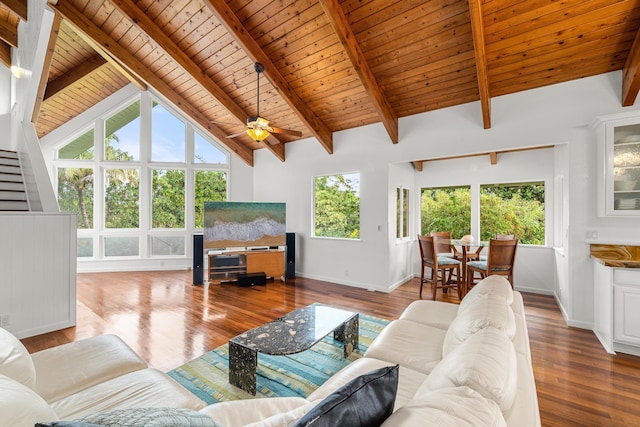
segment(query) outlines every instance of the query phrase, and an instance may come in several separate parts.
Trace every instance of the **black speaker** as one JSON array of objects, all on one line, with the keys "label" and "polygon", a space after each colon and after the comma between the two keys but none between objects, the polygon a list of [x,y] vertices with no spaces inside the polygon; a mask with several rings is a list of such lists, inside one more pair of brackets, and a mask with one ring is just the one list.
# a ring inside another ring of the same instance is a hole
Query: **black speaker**
[{"label": "black speaker", "polygon": [[201,234],[193,234],[193,285],[203,285],[204,277],[204,258],[203,235]]},{"label": "black speaker", "polygon": [[291,278],[295,278],[295,233],[286,233],[286,261],[285,278],[289,279]]}]

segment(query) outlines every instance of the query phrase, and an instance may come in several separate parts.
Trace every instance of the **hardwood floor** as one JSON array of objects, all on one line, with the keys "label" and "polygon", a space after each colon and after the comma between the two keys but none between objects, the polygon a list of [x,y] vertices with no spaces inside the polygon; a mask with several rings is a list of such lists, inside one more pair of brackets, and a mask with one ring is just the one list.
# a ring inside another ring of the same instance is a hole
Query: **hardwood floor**
[{"label": "hardwood floor", "polygon": [[[380,293],[313,280],[298,278],[287,283],[271,282],[266,286],[241,288],[231,285],[192,286],[191,273],[186,271],[161,272],[93,273],[78,274],[78,326],[22,340],[26,347],[32,352],[71,341],[106,333],[118,334],[153,367],[167,371],[227,342],[229,338],[300,307],[319,302],[376,316],[391,319],[397,318],[407,305],[418,298],[419,280],[415,279],[389,294]],[[591,331],[567,327],[552,296],[524,294],[525,307],[542,422],[542,426],[607,426],[640,425],[640,358],[622,354],[613,356],[606,353]],[[438,291],[438,299],[457,302],[457,297],[444,295]],[[430,294],[428,288],[422,295],[426,300]]]}]

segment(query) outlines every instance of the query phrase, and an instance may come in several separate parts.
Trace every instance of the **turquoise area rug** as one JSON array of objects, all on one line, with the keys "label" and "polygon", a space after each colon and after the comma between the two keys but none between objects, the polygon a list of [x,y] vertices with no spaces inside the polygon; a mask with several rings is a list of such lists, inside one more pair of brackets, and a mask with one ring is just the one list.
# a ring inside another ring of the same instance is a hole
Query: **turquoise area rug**
[{"label": "turquoise area rug", "polygon": [[347,358],[343,358],[343,344],[333,339],[333,334],[330,334],[310,349],[300,353],[286,356],[271,356],[262,354],[258,354],[257,381],[256,397],[228,383],[228,343],[215,349],[167,373],[195,395],[209,404],[224,401],[265,397],[276,397],[291,396],[306,397],[342,368],[363,355],[373,340],[390,321],[360,313],[359,320],[359,348]]}]

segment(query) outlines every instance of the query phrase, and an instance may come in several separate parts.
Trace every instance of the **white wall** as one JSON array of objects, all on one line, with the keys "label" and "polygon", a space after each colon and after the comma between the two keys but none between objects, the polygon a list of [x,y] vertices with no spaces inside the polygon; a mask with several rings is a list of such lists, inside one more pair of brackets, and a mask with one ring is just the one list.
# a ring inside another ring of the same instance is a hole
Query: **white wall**
[{"label": "white wall", "polygon": [[[596,220],[594,185],[596,178],[594,137],[588,125],[598,116],[632,110],[639,110],[637,106],[621,108],[621,72],[615,72],[492,99],[492,129],[483,130],[480,103],[472,103],[400,119],[400,142],[393,146],[380,124],[334,133],[334,154],[330,157],[313,138],[286,145],[287,162],[282,163],[266,150],[257,151],[254,173],[254,199],[287,202],[287,229],[301,236],[297,269],[299,275],[380,290],[388,290],[393,287],[402,258],[393,255],[399,252],[390,250],[389,211],[391,191],[392,164],[422,159],[545,145],[568,145],[567,168],[554,171],[554,154],[546,154],[544,159],[527,161],[526,170],[544,174],[548,190],[553,193],[558,175],[568,173],[563,184],[569,198],[570,224],[563,224],[569,234],[566,245],[572,258],[567,276],[574,300],[570,321],[584,326],[592,322],[593,285],[585,234],[590,227],[596,228],[602,236],[625,235],[630,226],[640,229],[638,220]],[[361,241],[332,241],[310,238],[312,223],[312,180],[315,175],[350,172],[360,171],[362,184]],[[516,283],[523,289],[546,293],[555,291],[556,269],[552,247],[556,232],[547,230],[549,248],[519,248]],[[501,174],[510,163],[506,154],[493,169],[499,178],[510,179]],[[469,161],[468,167],[480,168],[489,161],[480,158]],[[536,151],[521,154],[526,159],[536,159]],[[547,204],[553,210],[554,202],[552,197]],[[546,217],[553,223],[553,212]],[[378,224],[386,231],[377,231]]]}]

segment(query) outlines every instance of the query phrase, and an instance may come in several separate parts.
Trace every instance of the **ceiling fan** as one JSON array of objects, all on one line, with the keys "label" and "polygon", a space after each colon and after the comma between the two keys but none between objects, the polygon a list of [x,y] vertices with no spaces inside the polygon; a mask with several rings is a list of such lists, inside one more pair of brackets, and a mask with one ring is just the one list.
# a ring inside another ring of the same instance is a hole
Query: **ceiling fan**
[{"label": "ceiling fan", "polygon": [[264,70],[264,65],[256,61],[254,68],[257,74],[257,90],[256,94],[257,100],[257,104],[256,115],[248,117],[245,131],[233,134],[227,136],[227,138],[233,138],[245,134],[249,135],[255,142],[261,142],[271,134],[279,134],[290,135],[299,137],[303,134],[298,131],[279,128],[278,127],[270,126],[268,120],[260,116],[259,111],[259,98],[260,88],[259,90],[260,75]]}]

